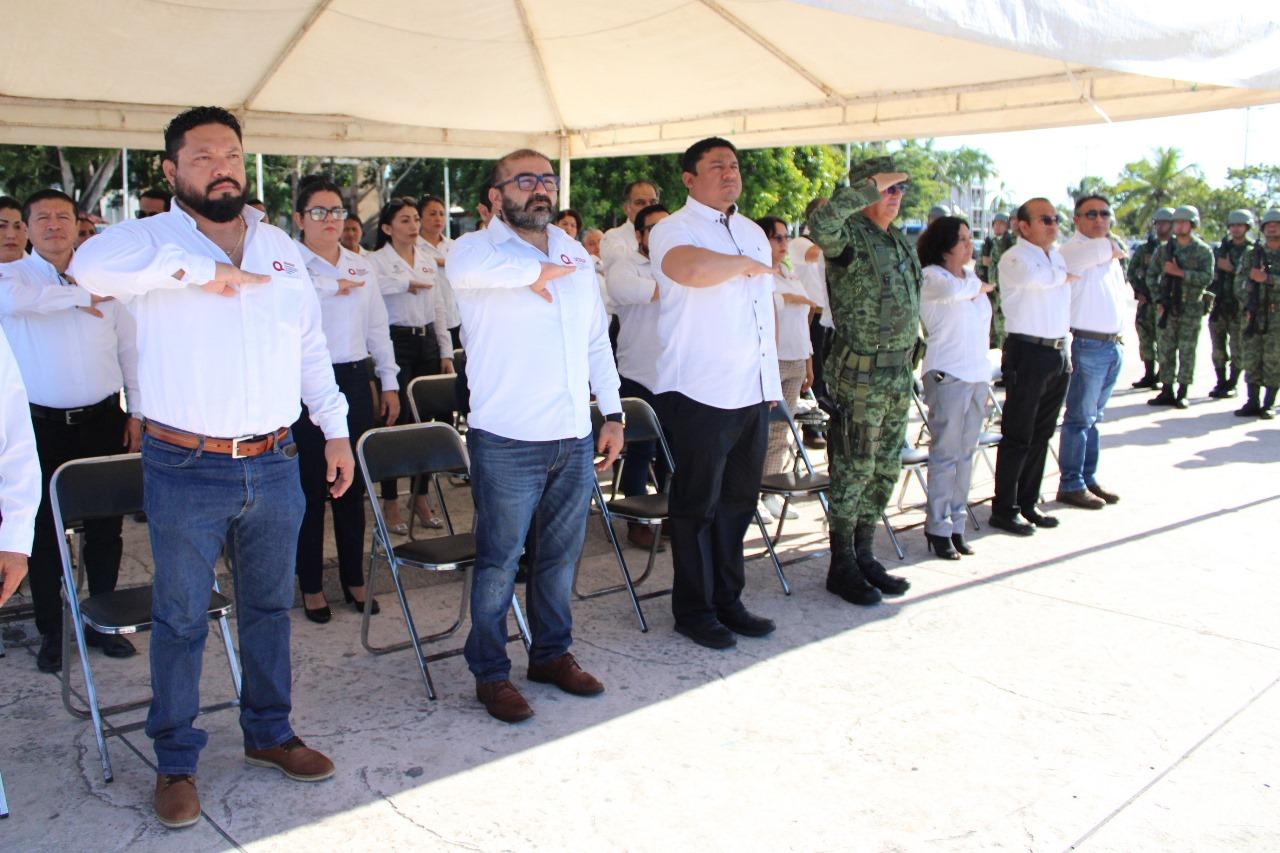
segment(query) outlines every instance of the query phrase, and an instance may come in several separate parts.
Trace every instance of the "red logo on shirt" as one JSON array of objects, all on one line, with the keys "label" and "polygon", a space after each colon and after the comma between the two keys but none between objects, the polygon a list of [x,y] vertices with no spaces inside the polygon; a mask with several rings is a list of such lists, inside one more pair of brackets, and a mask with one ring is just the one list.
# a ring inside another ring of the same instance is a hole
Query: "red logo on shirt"
[{"label": "red logo on shirt", "polygon": [[566,254],[561,253],[560,259],[563,263],[567,265],[572,263],[571,258]]},{"label": "red logo on shirt", "polygon": [[289,262],[285,262],[277,260],[272,262],[272,268],[276,271],[292,276],[297,276],[297,266]]},{"label": "red logo on shirt", "polygon": [[272,265],[276,271],[283,272],[284,268],[283,264],[279,261],[275,261]]}]

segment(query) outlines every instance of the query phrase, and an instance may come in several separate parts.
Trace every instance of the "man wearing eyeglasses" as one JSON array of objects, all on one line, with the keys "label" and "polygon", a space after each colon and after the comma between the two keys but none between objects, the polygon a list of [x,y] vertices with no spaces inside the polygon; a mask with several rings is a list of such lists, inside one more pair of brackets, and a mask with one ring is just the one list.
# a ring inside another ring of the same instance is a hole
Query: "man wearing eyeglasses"
[{"label": "man wearing eyeglasses", "polygon": [[144,191],[139,195],[138,208],[135,218],[144,219],[170,210],[171,195],[163,190],[151,188]]},{"label": "man wearing eyeglasses", "polygon": [[1077,278],[1068,271],[1066,260],[1055,246],[1060,220],[1053,205],[1045,198],[1033,198],[1019,207],[1015,216],[1020,238],[1000,259],[998,272],[1006,321],[1006,334],[1001,367],[1006,393],[1002,419],[1002,439],[998,447],[990,525],[1023,537],[1058,525],[1058,519],[1038,512],[1037,505],[1048,449],[1069,384],[1069,366],[1065,344],[1071,320],[1071,283]]},{"label": "man wearing eyeglasses", "polygon": [[[476,510],[476,553],[471,594],[472,625],[463,653],[476,681],[477,697],[494,718],[513,724],[530,717],[534,712],[510,679],[511,663],[507,655],[507,622],[519,559],[531,527],[533,532],[526,590],[532,638],[527,675],[530,681],[553,684],[570,695],[588,696],[602,693],[605,686],[579,666],[572,653],[571,584],[583,543],[593,476],[593,449],[605,457],[596,470],[611,467],[622,447],[622,418],[617,375],[593,261],[582,245],[550,223],[557,209],[558,179],[544,154],[523,149],[500,158],[491,172],[488,199],[494,215],[486,229],[460,236],[446,258],[446,270],[460,308],[470,396],[467,441],[471,459],[471,484]],[[606,421],[593,448],[590,402],[592,392]]]},{"label": "man wearing eyeglasses", "polygon": [[922,274],[917,255],[893,223],[899,213],[908,178],[889,156],[880,156],[853,166],[847,187],[837,188],[830,201],[814,210],[809,220],[811,238],[823,249],[834,332],[824,371],[828,390],[837,408],[829,428],[831,561],[826,588],[850,603],[866,606],[878,603],[883,595],[902,595],[909,587],[907,580],[889,574],[873,553],[875,531],[899,474],[915,364],[919,354],[919,292]]},{"label": "man wearing eyeglasses", "polygon": [[1084,195],[1075,202],[1075,234],[1063,243],[1060,250],[1069,272],[1080,277],[1070,285],[1071,371],[1060,438],[1059,465],[1061,472],[1057,500],[1074,507],[1096,510],[1119,501],[1118,496],[1099,485],[1096,479],[1099,454],[1098,426],[1122,365],[1123,349],[1120,335],[1123,324],[1122,310],[1128,302],[1127,286],[1121,263],[1124,253],[1108,236],[1113,212],[1105,195]]}]

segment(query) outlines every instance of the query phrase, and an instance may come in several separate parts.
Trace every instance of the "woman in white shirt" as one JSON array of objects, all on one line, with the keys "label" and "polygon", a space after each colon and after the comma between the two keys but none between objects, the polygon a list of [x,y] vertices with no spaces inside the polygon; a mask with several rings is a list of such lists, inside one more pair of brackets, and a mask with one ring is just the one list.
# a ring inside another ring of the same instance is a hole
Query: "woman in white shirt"
[{"label": "woman in white shirt", "polygon": [[[406,395],[409,382],[420,376],[453,372],[451,339],[448,329],[447,308],[435,291],[436,262],[419,247],[420,218],[414,198],[394,198],[380,212],[375,251],[366,256],[376,275],[389,317],[391,338],[400,372],[398,378],[401,405],[399,423],[412,422],[411,410]],[[392,531],[401,534],[409,532],[400,512],[396,480],[387,480],[380,485],[386,522]],[[428,502],[425,477],[413,507],[422,523],[434,529],[443,526],[434,516]]]},{"label": "woman in white shirt", "polygon": [[987,357],[991,307],[986,295],[994,286],[980,281],[969,265],[974,249],[968,223],[957,217],[946,216],[936,219],[918,238],[917,251],[923,271],[920,301],[921,321],[929,341],[923,364],[924,397],[929,409],[928,425],[931,438],[928,466],[928,489],[925,532],[929,550],[941,558],[954,560],[973,552],[965,540],[966,513],[973,458],[984,418],[991,369]]},{"label": "woman in white shirt", "polygon": [[[775,273],[774,305],[777,322],[777,347],[783,399],[789,411],[794,412],[799,397],[813,382],[811,337],[809,331],[810,314],[818,306],[809,296],[803,283],[793,269],[788,256],[788,238],[786,222],[776,217],[768,216],[757,220],[769,241]],[[764,474],[783,473],[789,447],[789,429],[783,424],[774,422],[770,427]],[[782,501],[772,494],[763,501],[764,506],[775,518],[782,510]],[[788,509],[787,518],[799,517],[794,510]]]}]

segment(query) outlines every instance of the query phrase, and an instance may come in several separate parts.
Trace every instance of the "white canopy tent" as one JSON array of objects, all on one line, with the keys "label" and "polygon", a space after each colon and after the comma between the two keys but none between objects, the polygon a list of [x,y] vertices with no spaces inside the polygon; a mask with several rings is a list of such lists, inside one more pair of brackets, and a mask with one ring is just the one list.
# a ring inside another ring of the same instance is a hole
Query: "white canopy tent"
[{"label": "white canopy tent", "polygon": [[158,149],[164,123],[186,105],[219,104],[241,115],[248,149],[267,153],[363,156],[491,157],[523,145],[568,158],[674,151],[705,135],[724,135],[745,147],[968,134],[1141,118],[1280,101],[1280,27],[1261,3],[1231,6],[1163,0],[967,0],[642,0],[144,0],[15,0],[5,5],[6,61],[0,69],[0,142]]}]

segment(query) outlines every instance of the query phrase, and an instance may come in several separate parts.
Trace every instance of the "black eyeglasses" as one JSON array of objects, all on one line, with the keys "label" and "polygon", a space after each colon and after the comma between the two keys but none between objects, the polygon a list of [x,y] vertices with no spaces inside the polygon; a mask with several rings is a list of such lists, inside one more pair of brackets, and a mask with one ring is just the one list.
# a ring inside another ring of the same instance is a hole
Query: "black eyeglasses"
[{"label": "black eyeglasses", "polygon": [[905,193],[910,183],[905,181],[893,185],[885,189],[883,192],[888,195],[899,195]]},{"label": "black eyeglasses", "polygon": [[320,222],[331,216],[336,221],[345,220],[348,216],[349,212],[344,207],[326,208],[318,206],[310,208],[305,211],[311,220]]},{"label": "black eyeglasses", "polygon": [[1037,221],[1042,224],[1047,226],[1052,225],[1058,225],[1060,222],[1060,216],[1056,215],[1043,215],[1032,217],[1031,221]]},{"label": "black eyeglasses", "polygon": [[779,243],[783,243],[787,241],[787,235],[783,234],[778,234],[776,233],[768,236],[768,240],[772,242]]},{"label": "black eyeglasses", "polygon": [[1112,216],[1112,211],[1104,209],[1103,210],[1093,209],[1085,212],[1079,215],[1090,220],[1095,220],[1100,218],[1106,220],[1110,220]]},{"label": "black eyeglasses", "polygon": [[508,179],[495,184],[493,188],[500,188],[510,183],[515,183],[518,188],[523,191],[534,191],[540,184],[548,190],[554,192],[558,191],[559,177],[552,173],[539,175],[532,173],[520,173]]}]

